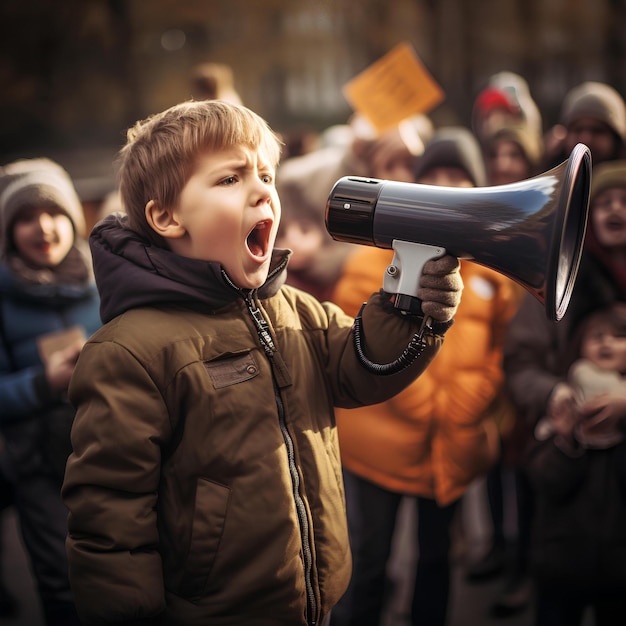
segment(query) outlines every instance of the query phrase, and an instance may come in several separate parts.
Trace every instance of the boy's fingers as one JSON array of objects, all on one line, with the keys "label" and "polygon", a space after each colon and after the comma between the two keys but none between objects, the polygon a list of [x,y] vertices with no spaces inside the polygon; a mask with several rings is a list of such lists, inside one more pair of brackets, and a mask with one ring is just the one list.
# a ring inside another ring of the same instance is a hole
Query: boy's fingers
[{"label": "boy's fingers", "polygon": [[460,272],[460,262],[455,256],[446,255],[437,259],[432,259],[425,263],[420,281],[420,287],[417,295],[422,301],[422,310],[424,314],[439,322],[447,322],[453,318],[460,301],[463,285],[463,281]]},{"label": "boy's fingers", "polygon": [[424,265],[422,273],[424,275],[438,275],[447,274],[451,272],[458,271],[460,268],[460,262],[458,258],[451,255],[447,254],[441,257],[433,259],[429,259]]}]

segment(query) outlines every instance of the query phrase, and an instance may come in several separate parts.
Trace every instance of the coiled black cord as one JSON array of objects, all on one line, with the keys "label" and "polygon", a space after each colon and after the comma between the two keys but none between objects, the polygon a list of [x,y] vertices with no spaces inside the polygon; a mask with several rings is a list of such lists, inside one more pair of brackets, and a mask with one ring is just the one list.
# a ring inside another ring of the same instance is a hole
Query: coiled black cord
[{"label": "coiled black cord", "polygon": [[397,373],[409,367],[422,353],[426,345],[423,337],[425,329],[429,328],[429,318],[425,317],[420,330],[414,335],[401,355],[392,362],[384,364],[380,364],[373,362],[366,356],[362,347],[363,330],[362,327],[362,317],[363,305],[354,321],[353,330],[353,338],[355,350],[359,361],[363,367],[372,373],[383,376],[392,375]]}]

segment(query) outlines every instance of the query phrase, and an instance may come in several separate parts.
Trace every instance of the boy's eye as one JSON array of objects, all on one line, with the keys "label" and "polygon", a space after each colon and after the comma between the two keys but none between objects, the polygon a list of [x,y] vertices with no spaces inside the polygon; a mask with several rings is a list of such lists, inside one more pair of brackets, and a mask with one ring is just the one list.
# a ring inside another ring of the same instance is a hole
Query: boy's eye
[{"label": "boy's eye", "polygon": [[230,176],[225,178],[221,181],[221,184],[226,185],[231,185],[238,181],[236,176]]},{"label": "boy's eye", "polygon": [[271,184],[273,180],[272,176],[268,174],[263,174],[262,176],[261,174],[261,179],[263,182],[267,184]]}]

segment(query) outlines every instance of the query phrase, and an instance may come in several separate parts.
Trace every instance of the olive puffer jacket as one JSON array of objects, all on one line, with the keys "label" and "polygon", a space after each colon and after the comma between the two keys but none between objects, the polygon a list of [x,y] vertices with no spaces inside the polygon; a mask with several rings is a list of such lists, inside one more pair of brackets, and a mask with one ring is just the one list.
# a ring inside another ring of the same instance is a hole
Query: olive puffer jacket
[{"label": "olive puffer jacket", "polygon": [[[352,345],[352,319],[336,307],[282,284],[288,255],[276,253],[276,263],[260,293],[237,291],[216,264],[181,257],[146,245],[113,217],[95,227],[91,240],[105,326],[90,339],[79,357],[69,394],[78,411],[72,434],[73,452],[67,465],[63,495],[70,512],[68,547],[71,580],[80,617],[86,625],[130,623],[178,625],[300,625],[321,623],[347,586],[351,565],[345,518],[345,506],[333,407],[378,402],[398,392],[426,368],[442,344],[441,335],[428,335],[426,350],[412,367],[394,376],[382,377],[368,373],[358,362]],[[373,294],[362,316],[371,357],[385,363],[401,353],[420,323],[392,313],[384,293]]]}]

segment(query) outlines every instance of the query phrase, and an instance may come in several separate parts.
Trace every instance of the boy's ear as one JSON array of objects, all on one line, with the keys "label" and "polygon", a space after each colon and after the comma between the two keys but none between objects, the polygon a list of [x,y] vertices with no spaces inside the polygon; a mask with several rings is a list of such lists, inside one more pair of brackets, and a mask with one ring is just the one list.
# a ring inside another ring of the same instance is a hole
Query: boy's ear
[{"label": "boy's ear", "polygon": [[185,236],[186,230],[179,222],[173,210],[162,206],[153,200],[151,200],[146,204],[145,211],[145,216],[147,221],[150,226],[156,233],[165,238],[179,238]]}]

